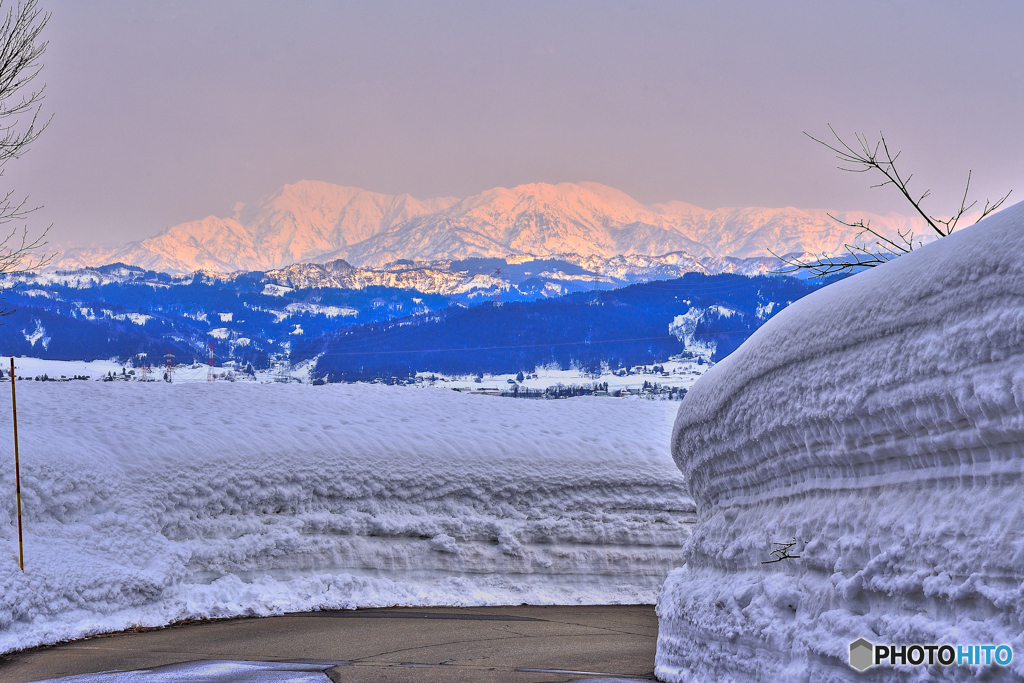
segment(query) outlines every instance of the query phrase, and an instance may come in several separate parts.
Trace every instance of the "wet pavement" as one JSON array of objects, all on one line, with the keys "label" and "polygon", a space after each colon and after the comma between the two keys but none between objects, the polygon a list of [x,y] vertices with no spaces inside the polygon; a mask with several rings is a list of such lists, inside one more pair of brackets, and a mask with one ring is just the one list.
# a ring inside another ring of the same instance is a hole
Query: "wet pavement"
[{"label": "wet pavement", "polygon": [[110,681],[114,683],[321,683],[349,681],[437,682],[460,681],[542,683],[580,680],[601,681],[652,680],[658,623],[652,606],[522,606],[463,608],[399,608],[383,610],[328,611],[261,618],[214,621],[132,633],[113,634],[7,655],[0,660],[0,683],[62,679],[67,683]]}]

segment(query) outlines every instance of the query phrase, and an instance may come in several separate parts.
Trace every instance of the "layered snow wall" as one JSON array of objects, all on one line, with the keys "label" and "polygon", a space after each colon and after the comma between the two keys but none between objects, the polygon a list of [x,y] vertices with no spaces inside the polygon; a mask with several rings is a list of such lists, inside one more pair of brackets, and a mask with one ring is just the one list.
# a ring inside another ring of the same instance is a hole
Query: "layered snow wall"
[{"label": "layered snow wall", "polygon": [[[693,683],[737,681],[1019,680],[1024,671],[1024,204],[1020,204],[890,263],[829,286],[784,309],[696,383],[679,409],[673,435],[673,455],[697,504],[698,522],[684,548],[685,565],[670,574],[657,602],[660,625],[656,673],[663,680]],[[874,643],[1011,643],[1016,654],[1010,667],[875,667],[860,675],[848,666],[849,643],[862,637]],[[794,543],[790,550],[772,555],[777,543]],[[800,557],[765,564],[786,554]]]},{"label": "layered snow wall", "polygon": [[17,385],[25,530],[25,574],[18,571],[13,466],[9,427],[0,430],[4,464],[0,470],[0,652],[135,625],[159,625],[185,618],[270,614],[311,609],[398,605],[652,603],[669,569],[678,566],[694,510],[667,450],[675,403],[591,398],[541,402],[466,395],[447,390],[359,385],[301,385],[27,382]]}]

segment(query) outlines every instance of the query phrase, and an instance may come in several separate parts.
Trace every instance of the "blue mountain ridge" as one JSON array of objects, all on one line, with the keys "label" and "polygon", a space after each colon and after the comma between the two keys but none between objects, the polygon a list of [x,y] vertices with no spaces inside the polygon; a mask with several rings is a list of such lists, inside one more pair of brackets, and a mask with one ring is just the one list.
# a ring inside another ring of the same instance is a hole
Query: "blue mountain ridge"
[{"label": "blue mountain ridge", "polygon": [[[404,377],[420,371],[452,374],[528,372],[539,366],[577,367],[585,371],[597,371],[605,364],[613,368],[656,363],[677,355],[718,360],[732,351],[777,311],[822,285],[780,276],[705,275],[690,273],[681,278],[634,285],[609,291],[579,292],[556,298],[502,303],[488,302],[472,307],[453,306],[430,315],[411,316],[344,328],[301,348],[300,356],[317,358],[313,374],[331,381],[368,380],[378,377]],[[696,310],[690,343],[669,329],[678,318]]]},{"label": "blue mountain ridge", "polygon": [[[780,308],[821,286],[789,277],[695,274],[607,290],[592,289],[586,279],[572,283],[581,291],[547,299],[522,267],[480,258],[457,266],[482,273],[501,267],[512,282],[499,303],[485,291],[472,296],[431,294],[411,289],[377,286],[354,289],[326,287],[292,288],[274,285],[265,273],[253,272],[220,279],[198,273],[186,278],[116,264],[93,269],[81,281],[29,279],[3,295],[5,307],[15,311],[1,319],[0,353],[57,360],[114,359],[137,366],[162,364],[168,352],[178,362],[205,362],[211,352],[218,366],[228,362],[265,369],[277,357],[293,362],[314,361],[313,375],[336,381],[402,377],[419,370],[451,374],[514,372],[552,364],[585,368],[650,363],[693,351],[668,329],[677,316],[718,307],[729,314],[702,315],[693,332],[694,339],[714,343],[714,360],[728,353]],[[570,263],[540,264],[575,274]]]}]

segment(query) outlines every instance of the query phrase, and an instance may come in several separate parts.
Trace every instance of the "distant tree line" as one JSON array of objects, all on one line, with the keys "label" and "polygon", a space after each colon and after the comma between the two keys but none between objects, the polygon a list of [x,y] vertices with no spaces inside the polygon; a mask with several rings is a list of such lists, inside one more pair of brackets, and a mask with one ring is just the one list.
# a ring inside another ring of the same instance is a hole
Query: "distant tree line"
[{"label": "distant tree line", "polygon": [[706,316],[696,325],[695,336],[705,343],[716,343],[715,359],[725,356],[740,345],[767,317],[764,313],[767,303],[774,303],[772,313],[822,285],[778,276],[703,275],[692,273],[678,279],[640,284],[612,291],[580,292],[555,299],[497,304],[489,303],[470,308],[452,307],[431,316],[420,316],[346,328],[328,337],[317,347],[304,350],[309,357],[318,355],[314,373],[330,381],[365,381],[377,378],[408,377],[420,371],[453,375],[486,374],[513,374],[543,366],[574,367],[586,372],[597,372],[605,365],[615,368],[650,364],[687,352],[682,341],[669,333],[670,322],[694,307],[701,308],[717,305],[736,313],[728,316]]}]

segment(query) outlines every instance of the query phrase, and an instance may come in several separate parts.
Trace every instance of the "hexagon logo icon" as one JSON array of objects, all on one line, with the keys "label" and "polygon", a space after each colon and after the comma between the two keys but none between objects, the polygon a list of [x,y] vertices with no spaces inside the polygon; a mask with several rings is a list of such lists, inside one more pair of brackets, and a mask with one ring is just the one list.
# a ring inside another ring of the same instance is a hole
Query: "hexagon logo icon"
[{"label": "hexagon logo icon", "polygon": [[849,665],[857,671],[862,672],[873,665],[874,653],[874,645],[862,637],[850,644]]}]

